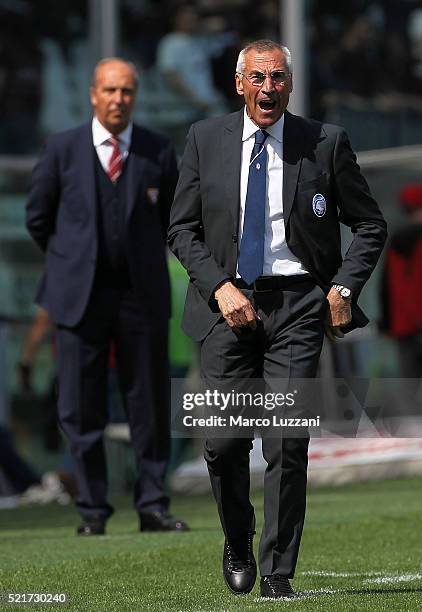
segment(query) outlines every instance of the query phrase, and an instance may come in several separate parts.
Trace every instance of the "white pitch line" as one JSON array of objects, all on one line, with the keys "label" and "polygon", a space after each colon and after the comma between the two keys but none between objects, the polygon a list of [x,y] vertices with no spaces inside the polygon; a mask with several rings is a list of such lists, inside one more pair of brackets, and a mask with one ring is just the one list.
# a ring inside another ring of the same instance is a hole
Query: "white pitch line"
[{"label": "white pitch line", "polygon": [[385,572],[376,571],[363,573],[364,572],[339,572],[319,570],[314,571],[305,571],[301,572],[301,575],[306,576],[316,576],[334,578],[348,578],[352,577],[357,578],[365,578],[364,584],[392,584],[422,580],[422,573],[410,574],[402,574],[402,575]]},{"label": "white pitch line", "polygon": [[335,577],[342,578],[355,577],[380,576],[385,576],[385,572],[367,572],[363,573],[351,572],[336,572],[330,571],[316,570],[314,571],[305,571],[301,572],[302,575],[307,576],[312,576]]},{"label": "white pitch line", "polygon": [[[284,602],[293,602],[299,600],[311,598],[324,595],[331,595],[336,594],[342,591],[326,588],[324,589],[320,589],[301,591],[296,592],[296,596],[292,598],[286,597],[282,597],[278,599]],[[268,602],[274,602],[274,598],[266,597],[258,597],[253,600],[257,603]]]},{"label": "white pitch line", "polygon": [[393,575],[370,579],[365,580],[365,584],[392,584],[422,580],[422,574],[418,573],[419,574],[413,574]]}]

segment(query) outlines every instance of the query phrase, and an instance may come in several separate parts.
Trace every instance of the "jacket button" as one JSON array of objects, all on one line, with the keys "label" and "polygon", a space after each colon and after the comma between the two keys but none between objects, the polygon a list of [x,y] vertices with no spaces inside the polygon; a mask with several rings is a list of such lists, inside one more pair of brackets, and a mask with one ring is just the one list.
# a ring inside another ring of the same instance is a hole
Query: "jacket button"
[{"label": "jacket button", "polygon": [[235,245],[238,241],[238,238],[237,234],[233,234],[232,237],[232,241]]}]

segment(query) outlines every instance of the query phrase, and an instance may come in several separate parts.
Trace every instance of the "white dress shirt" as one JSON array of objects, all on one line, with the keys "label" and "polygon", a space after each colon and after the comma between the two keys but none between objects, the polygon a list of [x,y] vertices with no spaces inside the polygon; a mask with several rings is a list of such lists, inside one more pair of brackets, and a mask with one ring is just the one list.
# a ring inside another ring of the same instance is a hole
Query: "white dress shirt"
[{"label": "white dress shirt", "polygon": [[[268,134],[265,144],[268,156],[265,209],[265,227],[263,276],[283,275],[287,276],[307,273],[306,269],[288,247],[285,236],[285,226],[283,212],[283,144],[284,114],[276,123],[265,129]],[[250,159],[255,140],[255,134],[259,129],[248,117],[245,106],[242,142],[240,200],[239,239],[238,243],[240,247],[242,237]],[[241,276],[237,272],[237,277]]]},{"label": "white dress shirt", "polygon": [[[113,136],[100,122],[96,116],[94,116],[92,122],[92,129],[93,143],[97,153],[100,163],[107,173],[113,148],[109,140]],[[119,140],[119,148],[122,154],[123,163],[128,157],[131,140],[133,125],[131,121],[126,128],[117,136]]]}]

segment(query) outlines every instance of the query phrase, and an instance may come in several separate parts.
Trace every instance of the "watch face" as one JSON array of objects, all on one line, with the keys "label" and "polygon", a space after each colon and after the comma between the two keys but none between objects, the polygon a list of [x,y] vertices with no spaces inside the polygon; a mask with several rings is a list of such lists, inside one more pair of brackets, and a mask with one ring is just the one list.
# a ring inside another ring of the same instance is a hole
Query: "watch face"
[{"label": "watch face", "polygon": [[351,293],[351,290],[345,287],[343,287],[340,292],[341,296],[345,298],[346,298],[350,297]]}]

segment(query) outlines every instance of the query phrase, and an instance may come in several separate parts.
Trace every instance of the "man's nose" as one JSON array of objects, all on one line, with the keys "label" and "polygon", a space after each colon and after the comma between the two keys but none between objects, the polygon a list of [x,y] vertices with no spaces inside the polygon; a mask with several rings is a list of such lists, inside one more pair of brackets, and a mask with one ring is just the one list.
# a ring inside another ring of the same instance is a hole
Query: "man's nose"
[{"label": "man's nose", "polygon": [[270,92],[274,90],[274,84],[272,78],[270,74],[266,74],[265,77],[264,82],[262,86],[262,90],[267,93],[268,92]]},{"label": "man's nose", "polygon": [[121,104],[123,100],[123,90],[121,89],[116,89],[114,92],[113,97],[113,101],[116,103]]}]

